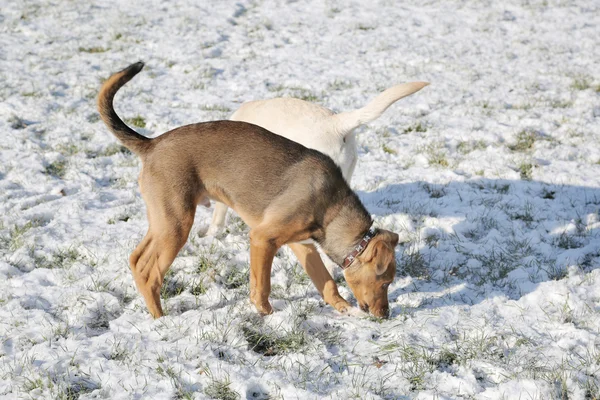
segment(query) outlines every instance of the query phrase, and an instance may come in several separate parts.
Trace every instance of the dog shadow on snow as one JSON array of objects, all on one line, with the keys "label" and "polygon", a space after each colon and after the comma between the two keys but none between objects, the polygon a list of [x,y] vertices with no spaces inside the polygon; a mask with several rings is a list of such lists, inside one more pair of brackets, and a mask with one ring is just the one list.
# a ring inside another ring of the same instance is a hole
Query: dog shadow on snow
[{"label": "dog shadow on snow", "polygon": [[400,233],[400,243],[396,250],[397,266],[397,282],[389,294],[391,319],[411,309],[435,308],[459,304],[474,305],[491,296],[503,295],[515,300],[536,290],[542,282],[562,279],[568,275],[568,268],[574,266],[587,273],[600,265],[599,217],[600,203],[600,188],[552,184],[534,181],[480,178],[468,181],[443,184],[416,182],[388,185],[371,192],[356,191],[360,198],[381,227]]}]

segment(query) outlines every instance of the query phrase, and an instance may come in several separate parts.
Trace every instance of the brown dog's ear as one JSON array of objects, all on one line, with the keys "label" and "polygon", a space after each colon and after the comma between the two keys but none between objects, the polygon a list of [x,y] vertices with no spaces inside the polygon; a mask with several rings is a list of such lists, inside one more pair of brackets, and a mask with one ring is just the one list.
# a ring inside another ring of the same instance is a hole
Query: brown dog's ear
[{"label": "brown dog's ear", "polygon": [[382,238],[375,237],[359,257],[362,263],[370,263],[375,269],[376,275],[382,275],[387,269],[392,260],[394,253],[393,247],[390,247],[386,240]]},{"label": "brown dog's ear", "polygon": [[393,232],[390,232],[391,240],[390,239],[392,249],[396,247],[398,243],[399,239],[399,235]]},{"label": "brown dog's ear", "polygon": [[381,229],[378,236],[381,236],[383,240],[385,240],[391,247],[393,249],[396,247],[399,241],[399,235],[391,231]]}]

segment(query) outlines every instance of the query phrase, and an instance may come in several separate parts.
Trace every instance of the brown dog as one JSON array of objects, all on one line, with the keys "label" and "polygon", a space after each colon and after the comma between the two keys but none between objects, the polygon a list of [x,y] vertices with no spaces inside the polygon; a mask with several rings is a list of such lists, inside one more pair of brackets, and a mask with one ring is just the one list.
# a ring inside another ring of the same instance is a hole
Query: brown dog
[{"label": "brown dog", "polygon": [[333,261],[345,267],[344,275],[361,308],[380,317],[388,317],[387,287],[394,279],[396,267],[394,252],[399,237],[394,233],[383,230],[370,230],[372,223],[370,215],[346,183],[340,170],[329,157],[251,124],[231,121],[218,121],[187,125],[168,132],[154,139],[143,137],[124,124],[113,109],[113,99],[117,91],[143,68],[143,63],[139,62],[111,76],[102,86],[98,101],[100,115],[113,134],[142,160],[142,169],[138,180],[142,196],[146,204],[149,227],[147,234],[131,255],[130,264],[137,287],[144,297],[150,313],[156,318],[163,315],[159,295],[165,273],[186,241],[193,222],[197,204],[210,205],[210,199],[222,202],[235,210],[250,227],[250,299],[262,315],[273,312],[269,302],[271,265],[276,251],[286,243],[290,246],[326,302],[343,313],[350,306],[339,294],[335,283],[325,268],[314,246],[297,242],[313,239]]}]

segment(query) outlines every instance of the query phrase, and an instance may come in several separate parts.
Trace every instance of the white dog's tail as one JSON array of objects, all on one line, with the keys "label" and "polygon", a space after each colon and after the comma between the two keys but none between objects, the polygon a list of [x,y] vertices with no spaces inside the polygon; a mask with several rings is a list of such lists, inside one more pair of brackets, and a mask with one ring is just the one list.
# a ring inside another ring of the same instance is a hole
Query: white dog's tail
[{"label": "white dog's tail", "polygon": [[411,82],[394,86],[384,91],[364,107],[353,111],[340,113],[333,116],[336,130],[344,136],[360,125],[367,123],[376,119],[390,106],[397,101],[418,91],[430,84],[427,82]]}]

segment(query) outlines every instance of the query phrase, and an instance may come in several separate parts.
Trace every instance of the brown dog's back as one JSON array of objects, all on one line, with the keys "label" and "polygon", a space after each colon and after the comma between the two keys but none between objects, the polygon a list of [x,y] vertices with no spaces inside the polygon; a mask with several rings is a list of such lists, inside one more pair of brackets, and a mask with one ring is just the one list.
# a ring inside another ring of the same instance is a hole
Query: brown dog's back
[{"label": "brown dog's back", "polygon": [[[240,213],[252,219],[261,217],[267,208],[282,201],[296,208],[325,209],[314,205],[324,201],[331,205],[332,197],[343,197],[353,194],[345,182],[339,168],[329,157],[254,125],[236,121],[215,121],[184,126],[166,133],[155,139],[142,156],[144,165],[143,174],[161,174],[161,169],[168,170],[171,177],[174,169],[180,172],[182,182],[171,182],[175,186],[187,184],[190,173],[194,174],[199,185],[193,192],[205,190],[211,199],[222,201]],[[320,220],[324,216],[314,216]]]}]

